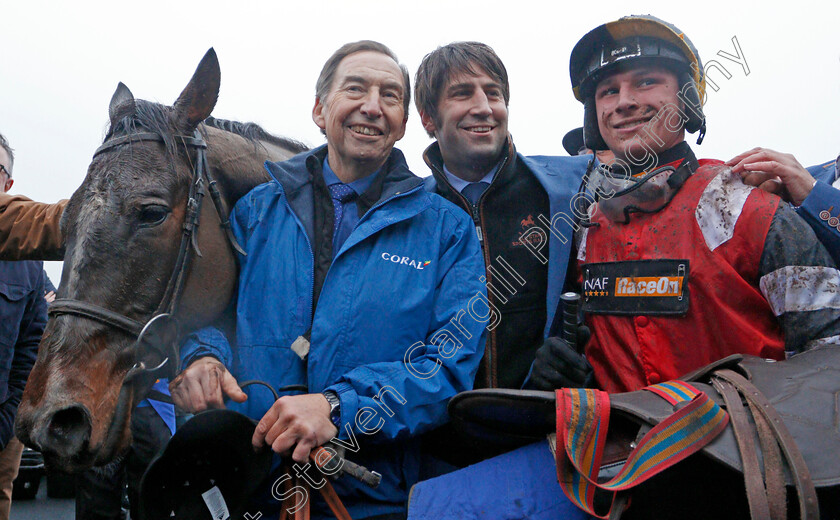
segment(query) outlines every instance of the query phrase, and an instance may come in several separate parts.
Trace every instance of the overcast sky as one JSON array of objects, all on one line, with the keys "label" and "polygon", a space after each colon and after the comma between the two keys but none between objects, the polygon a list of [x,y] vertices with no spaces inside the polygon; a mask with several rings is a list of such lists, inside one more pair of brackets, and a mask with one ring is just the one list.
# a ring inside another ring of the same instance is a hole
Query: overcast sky
[{"label": "overcast sky", "polygon": [[[746,149],[759,145],[794,153],[806,166],[832,159],[840,152],[840,137],[836,131],[840,109],[840,3],[834,1],[694,2],[542,1],[341,1],[265,2],[231,1],[57,2],[0,0],[0,130],[16,149],[13,192],[50,202],[69,197],[83,179],[93,152],[103,139],[109,99],[120,80],[138,97],[171,104],[188,81],[207,48],[214,47],[221,63],[222,85],[214,116],[259,123],[271,132],[288,135],[315,147],[324,141],[311,119],[315,80],[325,60],[341,43],[370,38],[391,46],[413,75],[422,57],[437,46],[459,40],[480,40],[492,46],[506,64],[511,81],[510,128],[519,151],[528,154],[566,155],[560,142],[566,131],[582,123],[582,107],[572,96],[568,74],[569,53],[578,39],[595,26],[628,14],[652,14],[678,25],[697,46],[704,64],[716,59],[731,77],[718,70],[709,73],[720,89],[709,89],[707,104],[708,133],[703,145],[694,147],[698,156],[727,159]],[[423,176],[429,174],[419,155],[430,142],[412,105],[406,137],[396,145],[404,151],[414,172]],[[719,51],[735,54],[732,38],[736,36],[749,69],[718,55]],[[59,281],[60,262],[46,266],[52,280]]]}]

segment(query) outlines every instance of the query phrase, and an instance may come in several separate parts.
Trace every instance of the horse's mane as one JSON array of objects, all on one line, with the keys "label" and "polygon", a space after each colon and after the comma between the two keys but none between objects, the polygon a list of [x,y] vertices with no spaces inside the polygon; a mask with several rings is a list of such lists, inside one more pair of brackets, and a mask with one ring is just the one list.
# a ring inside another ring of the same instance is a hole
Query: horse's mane
[{"label": "horse's mane", "polygon": [[309,149],[306,145],[296,140],[290,138],[277,136],[269,133],[256,123],[250,122],[241,122],[218,119],[211,116],[204,120],[204,124],[211,127],[236,134],[250,141],[262,141],[275,144],[294,153],[298,153],[306,151]]},{"label": "horse's mane", "polygon": [[[142,100],[135,100],[135,108],[133,112],[125,115],[110,126],[106,134],[105,141],[113,137],[144,131],[155,133],[162,137],[168,153],[174,156],[177,142],[171,130],[171,109],[161,104]],[[300,142],[289,138],[276,136],[269,133],[257,124],[250,122],[239,122],[209,117],[204,121],[205,125],[238,135],[253,143],[261,141],[277,145],[294,153],[298,153],[308,150],[307,146]]]}]

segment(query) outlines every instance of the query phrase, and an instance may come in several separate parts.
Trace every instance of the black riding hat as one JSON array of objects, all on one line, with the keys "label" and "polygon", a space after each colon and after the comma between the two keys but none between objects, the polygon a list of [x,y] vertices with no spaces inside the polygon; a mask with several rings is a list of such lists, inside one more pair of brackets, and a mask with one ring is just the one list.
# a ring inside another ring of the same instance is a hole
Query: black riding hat
[{"label": "black riding hat", "polygon": [[567,132],[562,140],[562,145],[569,155],[574,156],[579,155],[580,150],[585,147],[584,140],[583,127],[578,127]]},{"label": "black riding hat", "polygon": [[575,98],[584,104],[584,139],[588,148],[595,150],[608,148],[599,131],[594,96],[594,91],[599,81],[612,71],[626,64],[646,62],[659,64],[672,70],[677,76],[683,99],[687,105],[685,129],[690,133],[700,131],[698,143],[702,142],[705,131],[705,116],[702,109],[705,99],[705,78],[703,66],[696,48],[688,37],[674,25],[650,15],[630,15],[602,25],[590,31],[577,42],[570,56],[570,77]]},{"label": "black riding hat", "polygon": [[[211,410],[198,414],[177,430],[160,455],[151,463],[141,482],[139,515],[141,520],[179,519],[198,520],[215,520],[220,517],[216,506],[211,514],[210,506],[221,496],[232,518],[241,517],[253,494],[264,487],[270,473],[273,451],[266,449],[256,452],[250,443],[257,423],[243,415],[229,410]],[[208,491],[207,500],[203,497]]]}]

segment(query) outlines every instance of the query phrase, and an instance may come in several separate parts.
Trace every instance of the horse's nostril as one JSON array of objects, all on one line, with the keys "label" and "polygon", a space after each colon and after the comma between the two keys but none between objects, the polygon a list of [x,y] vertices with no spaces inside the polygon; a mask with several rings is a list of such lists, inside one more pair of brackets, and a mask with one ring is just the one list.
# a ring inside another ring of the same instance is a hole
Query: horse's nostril
[{"label": "horse's nostril", "polygon": [[79,405],[74,405],[55,412],[50,420],[47,433],[49,438],[57,444],[72,452],[77,452],[82,449],[89,439],[91,430],[89,415],[83,406]]}]

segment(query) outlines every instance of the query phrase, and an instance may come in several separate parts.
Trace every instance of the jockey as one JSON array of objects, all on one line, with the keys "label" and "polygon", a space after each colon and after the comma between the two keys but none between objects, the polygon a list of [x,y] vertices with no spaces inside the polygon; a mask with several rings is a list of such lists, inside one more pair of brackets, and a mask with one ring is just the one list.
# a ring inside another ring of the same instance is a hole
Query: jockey
[{"label": "jockey", "polygon": [[[840,281],[840,273],[810,228],[776,196],[747,186],[720,161],[697,160],[684,139],[685,131],[705,133],[702,105],[705,85],[699,56],[688,38],[673,26],[651,16],[629,16],[594,29],[580,40],[571,54],[570,71],[575,97],[585,105],[584,134],[588,149],[607,145],[617,158],[609,168],[600,168],[588,177],[588,193],[599,201],[582,217],[589,220],[576,238],[584,305],[592,337],[582,356],[561,341],[545,357],[538,354],[530,377],[536,386],[551,391],[550,382],[563,380],[563,371],[590,364],[596,385],[611,392],[630,391],[674,378],[735,352],[777,359],[821,345],[838,343],[840,320],[832,309],[840,308],[840,296],[832,290]],[[502,471],[497,458],[415,486],[409,508],[410,518],[466,518],[480,510],[482,518],[547,518],[568,503],[555,480],[544,482],[555,464],[546,442],[506,454]],[[447,504],[457,483],[460,487],[454,514],[438,504]],[[476,482],[475,501],[465,498],[474,492],[463,487],[465,482]],[[495,496],[489,506],[478,501]],[[526,478],[530,473],[544,480]]]},{"label": "jockey", "polygon": [[[719,160],[697,160],[684,138],[685,131],[706,133],[702,103],[705,85],[700,59],[689,39],[672,25],[650,16],[630,16],[596,28],[581,39],[572,51],[570,70],[575,97],[585,105],[584,130],[586,143],[594,148],[605,143],[617,158],[610,168],[600,168],[588,178],[588,192],[599,201],[590,210],[590,223],[578,234],[578,258],[587,323],[594,337],[584,350],[598,386],[610,392],[630,391],[677,377],[735,352],[777,359],[826,343],[837,343],[840,319],[826,310],[840,306],[840,296],[832,290],[840,276],[827,252],[810,229],[780,198],[748,186]],[[555,365],[537,365],[533,372],[549,372]],[[796,289],[806,283],[808,291]]]}]

